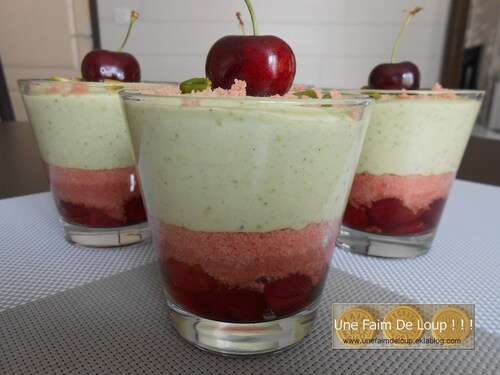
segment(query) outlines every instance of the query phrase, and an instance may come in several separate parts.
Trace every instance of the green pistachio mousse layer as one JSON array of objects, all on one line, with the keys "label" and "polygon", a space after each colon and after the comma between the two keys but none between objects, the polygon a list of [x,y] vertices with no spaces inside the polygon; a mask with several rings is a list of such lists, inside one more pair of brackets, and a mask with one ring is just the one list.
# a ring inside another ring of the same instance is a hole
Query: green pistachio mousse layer
[{"label": "green pistachio mousse layer", "polygon": [[60,82],[48,80],[34,80],[22,83],[23,98],[37,141],[42,158],[46,163],[60,167],[90,170],[120,168],[133,166],[133,158],[131,148],[130,139],[123,115],[118,93],[121,88],[136,88],[150,86],[150,84],[136,83]]},{"label": "green pistachio mousse layer", "polygon": [[388,174],[401,175],[421,175],[425,176],[457,171],[464,151],[481,104],[481,101],[471,95],[462,95],[451,92],[443,95],[430,94],[404,95],[383,95],[372,104],[372,113],[370,122],[359,163],[357,173],[370,173],[374,175]]},{"label": "green pistachio mousse layer", "polygon": [[267,232],[284,228],[301,229],[312,223],[319,223],[339,218],[342,214],[367,124],[366,100],[327,100],[279,99],[243,97],[209,98],[190,96],[140,96],[137,100],[125,93],[124,108],[129,127],[143,189],[150,215],[166,223],[196,231],[217,232]]}]

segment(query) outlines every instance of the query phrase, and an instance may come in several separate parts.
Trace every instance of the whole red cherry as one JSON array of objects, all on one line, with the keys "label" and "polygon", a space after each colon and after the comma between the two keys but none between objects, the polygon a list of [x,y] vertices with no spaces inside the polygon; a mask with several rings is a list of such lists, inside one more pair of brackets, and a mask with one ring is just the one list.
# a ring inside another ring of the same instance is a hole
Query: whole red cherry
[{"label": "whole red cherry", "polygon": [[395,56],[400,39],[404,32],[411,18],[423,8],[417,7],[410,10],[404,24],[397,37],[393,48],[390,63],[383,63],[374,67],[370,73],[368,80],[368,87],[371,89],[392,89],[396,90],[403,89],[412,90],[419,89],[420,85],[420,73],[418,68],[414,63],[407,61],[395,63]]},{"label": "whole red cherry", "polygon": [[141,77],[140,67],[138,61],[132,54],[123,52],[118,52],[100,49],[89,52],[84,58],[82,62],[82,76],[85,81],[102,81],[109,79],[126,82],[139,82]]},{"label": "whole red cherry", "polygon": [[97,81],[114,80],[126,82],[139,82],[141,78],[140,65],[136,58],[131,54],[122,51],[129,37],[132,26],[138,17],[138,13],[132,10],[131,18],[126,36],[121,46],[118,51],[112,51],[100,49],[90,51],[84,58],[82,62],[81,69],[82,77],[84,81]]},{"label": "whole red cherry", "polygon": [[412,90],[419,89],[420,85],[420,73],[418,68],[414,63],[407,61],[396,63],[385,63],[377,65],[370,73],[368,81],[369,82],[368,87],[374,89],[396,89],[394,90],[403,89]]},{"label": "whole red cherry", "polygon": [[296,60],[292,49],[286,42],[276,36],[268,35],[258,35],[254,11],[249,0],[245,0],[252,19],[254,35],[249,36],[243,35],[233,35],[222,37],[212,46],[207,55],[205,69],[207,78],[211,80],[213,88],[220,87],[229,90],[235,79],[247,81],[247,94],[253,96],[262,96],[283,95],[289,91],[294,81],[296,70]]}]

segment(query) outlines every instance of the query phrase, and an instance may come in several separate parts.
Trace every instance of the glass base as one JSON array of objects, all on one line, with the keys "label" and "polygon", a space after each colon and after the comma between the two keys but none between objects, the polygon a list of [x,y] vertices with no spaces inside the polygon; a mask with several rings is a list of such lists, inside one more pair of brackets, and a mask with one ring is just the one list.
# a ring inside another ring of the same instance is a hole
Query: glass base
[{"label": "glass base", "polygon": [[339,248],[359,254],[370,256],[389,258],[413,258],[425,254],[429,249],[435,236],[435,230],[418,235],[402,235],[398,236],[392,235],[382,235],[356,230],[342,225],[336,244]]},{"label": "glass base", "polygon": [[151,239],[151,232],[147,221],[137,224],[128,226],[107,228],[100,228],[80,226],[68,222],[60,218],[65,237],[69,242],[86,247],[114,247],[131,245],[146,241]]},{"label": "glass base", "polygon": [[218,354],[230,356],[245,356],[277,352],[291,347],[300,342],[311,332],[317,312],[317,303],[295,315],[273,321],[258,323],[232,323],[217,321],[199,317],[189,313],[170,301],[167,296],[168,303],[171,309],[171,320],[179,335],[185,340],[201,349]]}]

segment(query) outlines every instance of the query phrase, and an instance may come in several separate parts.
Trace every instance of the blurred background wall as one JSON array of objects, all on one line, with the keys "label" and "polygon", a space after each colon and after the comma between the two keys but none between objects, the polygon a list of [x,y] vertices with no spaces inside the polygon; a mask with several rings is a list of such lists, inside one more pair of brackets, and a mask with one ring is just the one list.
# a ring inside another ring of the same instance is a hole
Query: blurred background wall
[{"label": "blurred background wall", "polygon": [[[308,83],[325,87],[360,87],[366,84],[368,75],[373,66],[389,60],[393,43],[406,16],[406,11],[417,5],[422,5],[425,9],[414,18],[400,44],[398,59],[414,61],[420,68],[424,86],[429,86],[438,81],[448,16],[449,0],[308,0],[253,0],[252,4],[256,14],[261,34],[273,34],[287,41],[295,52],[298,64],[296,82]],[[204,76],[204,66],[206,54],[213,43],[224,35],[241,33],[234,13],[240,10],[246,23],[247,33],[251,33],[251,21],[243,0],[212,0],[208,1],[192,0],[175,1],[171,0],[98,0],[98,9],[102,46],[113,49],[120,45],[131,9],[136,9],[140,14],[140,19],[135,25],[127,50],[135,54],[141,63],[144,80],[180,81],[196,76]]]},{"label": "blurred background wall", "polygon": [[[450,88],[464,87],[486,89],[487,93],[477,128],[500,130],[500,11],[499,0],[253,0],[261,34],[274,34],[286,40],[295,51],[298,63],[296,81],[324,87],[355,88],[365,85],[370,71],[375,65],[389,60],[392,46],[409,9],[419,5],[425,8],[412,21],[400,44],[397,59],[414,61],[419,67],[422,77],[421,87],[428,87],[441,80]],[[135,25],[126,50],[136,55],[142,67],[143,79],[155,81],[179,81],[203,75],[206,54],[215,41],[224,35],[241,33],[234,13],[241,11],[246,25],[247,33],[251,33],[251,21],[243,0],[42,0],[0,0],[0,59],[6,80],[8,94],[17,120],[27,120],[17,86],[17,80],[21,78],[76,77],[80,75],[80,63],[84,55],[99,41],[102,48],[115,49],[120,45],[126,31],[131,9],[140,12],[140,19]],[[454,22],[461,27],[452,28]]]}]

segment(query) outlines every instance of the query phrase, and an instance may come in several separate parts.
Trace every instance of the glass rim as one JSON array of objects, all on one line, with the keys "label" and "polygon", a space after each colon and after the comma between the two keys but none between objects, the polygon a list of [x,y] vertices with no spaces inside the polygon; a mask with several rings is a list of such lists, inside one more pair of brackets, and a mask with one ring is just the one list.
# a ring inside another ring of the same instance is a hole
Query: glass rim
[{"label": "glass rim", "polygon": [[67,85],[76,84],[82,84],[94,87],[122,86],[128,85],[132,86],[147,85],[178,85],[178,83],[170,82],[147,81],[135,82],[110,81],[106,82],[94,81],[65,80],[59,80],[47,78],[24,78],[16,80],[19,85],[24,84],[36,83],[37,84],[69,84]]},{"label": "glass rim", "polygon": [[255,104],[257,103],[266,104],[276,103],[283,104],[335,104],[352,105],[356,106],[361,105],[367,105],[373,102],[374,98],[369,95],[363,94],[349,94],[349,97],[329,98],[299,98],[277,97],[271,96],[267,97],[249,96],[205,96],[194,94],[178,94],[144,93],[139,90],[131,89],[120,89],[119,94],[122,100],[141,100],[166,99],[178,100],[189,99],[208,101],[214,101],[243,102]]},{"label": "glass rim", "polygon": [[409,90],[405,89],[372,89],[368,88],[352,89],[336,89],[341,93],[356,93],[354,92],[362,93],[368,95],[375,93],[383,95],[398,95],[402,94],[417,95],[444,95],[448,94],[461,95],[484,95],[486,92],[486,90],[471,89],[447,89],[445,88],[437,90],[434,90],[430,88]]}]

